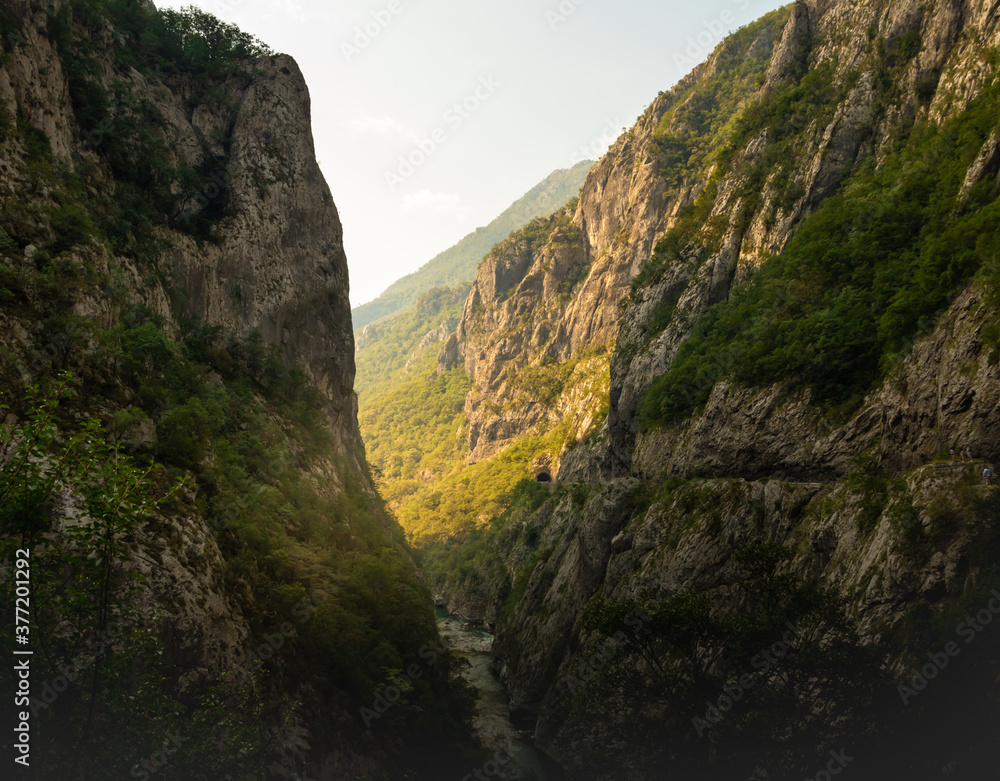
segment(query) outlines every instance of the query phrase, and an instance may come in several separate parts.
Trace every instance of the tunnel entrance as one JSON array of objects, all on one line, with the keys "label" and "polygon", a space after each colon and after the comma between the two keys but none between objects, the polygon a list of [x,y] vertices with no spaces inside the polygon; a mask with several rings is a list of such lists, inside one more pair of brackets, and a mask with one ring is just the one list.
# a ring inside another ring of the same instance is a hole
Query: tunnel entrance
[{"label": "tunnel entrance", "polygon": [[545,472],[539,472],[536,477],[536,481],[542,483],[551,483],[552,479],[549,473]]}]

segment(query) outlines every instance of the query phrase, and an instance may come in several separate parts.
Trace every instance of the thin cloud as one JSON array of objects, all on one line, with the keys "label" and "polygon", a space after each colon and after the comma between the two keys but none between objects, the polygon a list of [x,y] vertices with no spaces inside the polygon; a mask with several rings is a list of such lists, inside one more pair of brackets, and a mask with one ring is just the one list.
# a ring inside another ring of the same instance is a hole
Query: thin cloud
[{"label": "thin cloud", "polygon": [[433,212],[454,215],[460,217],[468,212],[468,208],[464,205],[461,196],[454,194],[440,193],[425,189],[411,194],[406,194],[402,200],[402,208],[404,212],[412,213],[417,212]]},{"label": "thin cloud", "polygon": [[391,116],[385,115],[378,116],[366,114],[362,114],[346,122],[345,125],[350,132],[357,136],[380,136],[385,137],[394,136],[414,142],[419,138],[416,130],[403,124]]}]

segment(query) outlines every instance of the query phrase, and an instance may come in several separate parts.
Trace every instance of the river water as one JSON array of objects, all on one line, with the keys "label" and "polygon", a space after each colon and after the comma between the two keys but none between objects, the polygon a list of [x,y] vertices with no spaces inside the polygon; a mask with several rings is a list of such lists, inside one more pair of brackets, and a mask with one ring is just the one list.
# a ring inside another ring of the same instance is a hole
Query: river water
[{"label": "river water", "polygon": [[492,761],[477,769],[470,768],[471,776],[508,781],[557,781],[558,776],[550,769],[546,770],[543,760],[532,744],[530,734],[516,728],[510,721],[507,697],[500,683],[491,670],[493,636],[460,618],[450,615],[442,608],[436,608],[438,629],[445,644],[459,656],[468,660],[470,666],[464,667],[463,676],[479,693],[474,723],[479,738],[492,754]]}]

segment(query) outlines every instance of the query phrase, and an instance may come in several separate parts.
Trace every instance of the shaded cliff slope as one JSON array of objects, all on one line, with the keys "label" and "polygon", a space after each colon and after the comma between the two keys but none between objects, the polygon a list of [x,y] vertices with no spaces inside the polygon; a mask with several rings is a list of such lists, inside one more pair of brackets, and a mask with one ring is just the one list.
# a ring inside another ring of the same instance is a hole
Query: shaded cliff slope
[{"label": "shaded cliff slope", "polygon": [[[0,8],[0,392],[0,482],[4,594],[13,602],[15,549],[30,550],[32,617],[31,765],[38,778],[203,777],[432,778],[476,764],[466,755],[468,698],[451,684],[450,661],[437,650],[432,606],[399,530],[374,490],[358,431],[347,270],[337,209],[314,158],[308,90],[294,61],[201,11],[158,12],[149,4],[113,1],[26,2]],[[421,673],[389,715],[363,716],[399,670]],[[4,646],[13,647],[14,617],[3,619]]]}]

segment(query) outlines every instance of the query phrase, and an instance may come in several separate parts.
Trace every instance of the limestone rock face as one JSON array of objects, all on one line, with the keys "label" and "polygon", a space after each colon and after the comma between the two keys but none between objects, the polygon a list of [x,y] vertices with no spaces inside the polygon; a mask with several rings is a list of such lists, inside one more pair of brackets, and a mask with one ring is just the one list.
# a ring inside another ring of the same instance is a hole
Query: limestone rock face
[{"label": "limestone rock face", "polygon": [[161,625],[166,651],[185,673],[181,686],[253,663],[246,652],[250,645],[250,628],[234,593],[222,582],[223,561],[215,538],[198,518],[164,517],[143,529],[134,552],[134,567],[145,579],[140,599],[149,614],[163,613],[163,605],[171,605]]},{"label": "limestone rock face", "polygon": [[[669,327],[649,341],[646,334],[657,304],[673,289],[685,286],[676,308],[687,320],[719,297],[707,279],[709,265],[736,268],[731,281],[737,285],[750,278],[762,258],[783,248],[798,220],[835,191],[847,167],[861,155],[880,157],[899,121],[920,111],[937,122],[963,109],[983,88],[980,63],[967,40],[995,40],[1000,33],[995,20],[969,8],[966,13],[943,1],[923,9],[915,4],[893,4],[885,16],[879,3],[856,4],[799,2],[778,45],[763,89],[767,91],[790,66],[790,46],[814,68],[831,62],[834,82],[858,68],[856,80],[844,83],[845,95],[827,126],[806,129],[806,145],[795,154],[792,180],[802,182],[801,199],[790,209],[766,202],[775,196],[768,178],[763,187],[762,204],[741,235],[732,214],[741,204],[724,202],[728,185],[722,183],[713,213],[724,215],[729,227],[720,252],[691,274],[681,262],[667,268],[660,282],[639,292],[622,312],[617,339],[619,350],[612,363],[610,430],[612,452],[606,460],[618,470],[630,470],[635,456],[641,460],[674,435],[659,432],[655,447],[636,442],[634,420],[639,399],[657,376],[667,371],[687,333],[683,318],[675,317]],[[688,453],[709,451],[717,442],[708,431],[724,432],[728,443],[708,459],[725,472],[750,476],[788,468],[806,473],[842,468],[850,452],[880,436],[871,426],[888,407],[888,388],[879,392],[848,425],[823,433],[830,423],[803,422],[808,400],[779,399],[778,389],[749,398],[722,382],[714,391],[701,419],[686,432]],[[903,72],[905,103],[875,112],[880,93],[869,70],[863,68],[874,40],[884,37],[891,47],[910,31],[917,31],[924,45]],[[917,433],[919,443],[887,433],[881,456],[895,467],[907,468],[930,456],[948,438],[970,436],[976,425],[969,418],[935,434]],[[944,348],[945,335],[968,316],[978,293],[967,291],[953,302],[946,320],[932,340],[938,348],[923,344],[905,363],[911,373],[933,353],[936,366],[963,387],[971,380],[956,374],[953,347]],[[994,150],[988,141],[967,174],[967,186],[995,173]],[[913,85],[929,73],[941,73],[940,85],[927,106],[919,110]],[[965,324],[963,361],[976,360],[978,327]],[[993,372],[982,362],[985,373],[972,379],[990,401]],[[935,404],[917,415],[910,400],[903,408],[928,421],[939,419]],[[780,449],[788,453],[809,449],[810,457],[756,457]],[[740,433],[748,416],[761,424],[747,440]],[[995,441],[995,432],[982,430],[984,447]],[[695,456],[688,473],[705,475]],[[743,155],[755,155],[756,139],[744,148]],[[927,373],[923,379],[935,386],[941,376]],[[942,87],[946,82],[954,85],[951,94]],[[889,403],[900,401],[898,391]]]},{"label": "limestone rock face", "polygon": [[[315,159],[308,88],[295,61],[282,54],[244,64],[213,91],[199,90],[190,79],[145,76],[132,69],[124,71],[112,60],[115,32],[108,26],[90,32],[89,53],[97,56],[104,88],[125,89],[148,103],[163,122],[159,129],[170,155],[190,166],[210,169],[209,183],[199,192],[186,193],[188,212],[214,202],[226,203],[225,216],[216,225],[214,242],[199,242],[177,230],[164,237],[168,248],[156,259],[157,271],[170,282],[170,292],[150,275],[132,269],[134,293],[175,326],[180,318],[193,316],[242,338],[259,331],[265,341],[279,347],[286,362],[303,367],[330,400],[328,411],[343,454],[352,457],[361,444],[356,421],[354,392],[354,342],[350,316],[348,272],[338,211]],[[82,127],[74,116],[62,62],[47,32],[47,11],[60,5],[26,0],[19,7],[26,24],[18,34],[3,43],[6,60],[0,72],[0,106],[15,117],[20,106],[28,124],[44,132],[54,155],[72,168],[74,159],[88,158],[107,141],[108,127]],[[0,187],[12,194],[21,186],[12,169],[0,170]]]},{"label": "limestone rock face", "polygon": [[[846,417],[825,416],[803,392],[740,386],[720,372],[703,409],[682,423],[643,432],[637,424],[638,403],[655,379],[669,370],[699,314],[728,297],[786,244],[800,222],[836,191],[856,161],[885,159],[901,128],[916,120],[942,123],[965,109],[997,75],[983,63],[982,50],[1000,41],[1000,17],[991,3],[806,0],[786,9],[778,30],[735,50],[726,43],[669,93],[661,94],[590,172],[578,202],[532,232],[516,234],[484,260],[456,331],[441,356],[442,365],[463,364],[475,382],[466,402],[471,462],[486,458],[522,437],[565,421],[568,411],[518,403],[516,371],[574,359],[594,344],[611,345],[608,417],[585,424],[592,435],[556,456],[556,492],[542,507],[506,518],[491,561],[474,581],[448,580],[436,597],[468,618],[496,626],[495,663],[516,712],[535,722],[538,745],[570,767],[586,745],[606,745],[603,721],[619,715],[572,713],[574,696],[562,683],[600,648],[580,616],[592,597],[625,600],[646,594],[718,589],[733,581],[736,549],[756,540],[776,541],[793,553],[787,569],[807,581],[831,586],[844,600],[863,642],[875,642],[900,623],[914,605],[957,601],[978,575],[970,570],[976,532],[975,507],[988,496],[977,477],[1000,449],[1000,368],[983,330],[997,319],[995,309],[975,282],[954,293],[941,313],[925,322],[887,378]],[[716,162],[678,176],[662,144],[687,130],[685,109],[731,56],[745,58],[766,50],[769,62],[747,86],[741,105],[797,82],[807,70],[823,69],[823,88],[810,98],[830,103],[825,113],[792,117],[796,140],[783,153],[781,178],[767,159],[776,141],[773,127],[748,132],[718,170]],[[699,219],[713,234],[704,246],[675,247],[662,241],[706,188],[713,198]],[[997,178],[1000,156],[995,132],[968,164],[964,190]],[[967,446],[979,461],[955,466],[928,463],[952,447]],[[887,85],[873,65],[885,57],[905,57]],[[882,494],[858,487],[872,473],[895,478]],[[912,539],[932,540],[915,554]],[[643,490],[661,497],[642,501]]]},{"label": "limestone rock face", "polygon": [[1000,444],[1000,423],[994,413],[1000,403],[1000,372],[981,341],[980,330],[993,316],[974,287],[957,297],[938,327],[919,340],[883,386],[872,392],[858,411],[845,423],[824,418],[802,395],[789,397],[779,388],[752,391],[725,381],[719,382],[701,414],[687,424],[638,436],[631,460],[636,473],[654,480],[672,474],[680,476],[729,476],[750,479],[778,474],[805,479],[831,479],[850,470],[852,457],[859,452],[873,453],[883,467],[897,473],[913,469],[954,448],[969,445],[976,454],[994,454]]},{"label": "limestone rock face", "polygon": [[516,233],[500,244],[482,262],[457,327],[454,347],[447,341],[440,359],[443,369],[455,359],[474,378],[475,386],[466,399],[465,413],[470,422],[470,463],[495,453],[517,435],[555,419],[555,414],[543,404],[531,400],[512,412],[502,407],[515,397],[516,389],[511,377],[518,368],[547,361],[564,361],[572,355],[571,338],[561,318],[565,300],[578,292],[580,281],[587,273],[588,263],[580,232],[573,221],[570,208],[533,223],[535,234]]},{"label": "limestone rock face", "polygon": [[[83,25],[71,20],[72,31],[59,43],[52,33],[52,15],[64,5],[60,0],[12,0],[3,4],[5,34],[0,40],[0,198],[5,206],[35,197],[48,209],[46,188],[32,181],[21,133],[7,133],[9,118],[48,142],[54,169],[70,174],[85,165],[112,179],[105,156],[114,123],[91,125],[74,108],[66,62],[77,54],[85,58],[96,91],[104,91],[112,117],[135,125],[136,105],[155,118],[151,141],[171,165],[205,174],[202,189],[184,190],[183,179],[175,185],[179,212],[155,227],[155,246],[138,257],[115,257],[104,236],[74,247],[70,261],[96,276],[114,274],[119,290],[80,291],[71,313],[108,329],[122,321],[124,302],[147,308],[167,336],[177,337],[185,320],[219,327],[233,340],[246,340],[259,333],[264,346],[275,346],[286,364],[300,368],[323,394],[332,449],[310,464],[308,477],[318,497],[333,501],[348,479],[375,494],[364,465],[354,390],[355,367],[347,266],[338,211],[315,158],[308,90],[295,60],[282,54],[240,61],[215,84],[181,73],[138,72],[115,56],[121,37],[106,20]],[[166,651],[182,671],[181,690],[248,664],[254,594],[229,575],[213,533],[192,500],[188,511],[145,523],[130,542],[131,567],[145,579],[136,601],[143,613],[160,619]],[[278,749],[287,758],[314,755],[321,779],[378,775],[378,762],[336,734],[309,734],[310,725],[294,724]],[[39,353],[53,362],[75,342],[38,344],[35,326],[4,300],[0,318],[0,351],[20,356],[23,382],[32,379],[32,356]],[[197,238],[182,223],[206,210],[214,214],[210,235]],[[155,428],[148,420],[125,444],[148,444],[155,439]],[[286,695],[309,700],[308,687]],[[37,248],[28,246],[23,263],[31,263]],[[290,770],[276,766],[274,772],[290,778]]]},{"label": "limestone rock face", "polygon": [[[563,361],[597,344],[618,345],[612,359],[611,407],[608,419],[609,452],[593,452],[590,461],[577,454],[565,462],[590,474],[607,468],[617,475],[629,471],[635,442],[633,423],[638,401],[655,377],[668,370],[695,317],[710,305],[727,298],[733,285],[745,283],[764,259],[782,250],[799,221],[837,190],[845,172],[861,157],[883,157],[898,125],[918,115],[940,122],[960,111],[983,89],[987,75],[977,50],[1000,36],[995,15],[974,3],[848,3],[801,0],[788,9],[778,27],[739,49],[727,42],[670,91],[659,95],[631,129],[623,133],[586,179],[578,204],[534,233],[502,243],[483,261],[456,332],[456,346],[442,352],[441,369],[462,363],[475,382],[467,400],[469,459],[473,463],[497,452],[519,436],[546,427],[557,419],[540,407],[515,403],[510,375],[519,368]],[[783,185],[773,171],[764,176],[759,198],[748,211],[743,195],[747,169],[762,164],[774,139],[766,129],[733,152],[737,162],[717,181],[710,218],[720,238],[707,255],[689,254],[665,265],[657,280],[632,293],[631,281],[649,261],[656,246],[711,181],[714,165],[671,184],[662,172],[673,163],[664,157],[661,139],[684,131],[697,86],[711,80],[731,57],[758,57],[762,51],[770,56],[759,85],[747,85],[744,101],[754,100],[800,78],[807,68],[828,68],[829,95],[840,94],[826,118],[801,127]],[[909,33],[917,33],[922,44],[893,85],[878,84],[871,64],[878,40],[889,52],[897,51]],[[966,187],[997,174],[996,143],[987,143],[968,171]],[[670,327],[653,326],[663,300],[678,300]],[[915,86],[939,77],[937,90],[923,104]],[[897,95],[887,106],[886,92]]]},{"label": "limestone rock face", "polygon": [[[359,445],[354,398],[354,342],[350,316],[348,275],[339,216],[328,187],[316,163],[311,128],[309,94],[300,71],[291,57],[278,56],[255,64],[254,73],[245,89],[235,94],[229,139],[230,159],[222,174],[233,214],[221,223],[219,247],[199,251],[191,241],[184,242],[167,260],[187,296],[190,308],[207,322],[242,335],[258,330],[266,341],[279,346],[288,361],[305,367],[330,400],[329,410],[346,454]],[[212,110],[197,106],[191,119]]]},{"label": "limestone rock face", "polygon": [[[720,58],[729,54],[724,46],[670,91],[659,95],[632,128],[623,133],[588,175],[578,202],[537,228],[533,242],[518,234],[497,246],[481,265],[456,333],[460,360],[475,382],[464,410],[469,421],[470,463],[492,455],[520,434],[552,422],[541,410],[497,409],[513,398],[505,379],[514,368],[565,360],[597,345],[613,345],[621,324],[619,304],[627,297],[633,278],[649,259],[656,244],[705,187],[706,178],[687,179],[673,189],[661,174],[663,160],[658,136],[684,127],[683,120],[663,119],[683,109],[692,86],[717,74]],[[708,265],[716,270],[704,281],[708,296],[717,301],[726,296],[739,249],[738,236],[733,236],[725,254]],[[766,36],[751,43],[750,52],[768,51],[775,42]],[[720,205],[720,213],[739,205]]]}]

